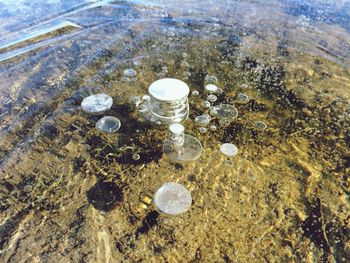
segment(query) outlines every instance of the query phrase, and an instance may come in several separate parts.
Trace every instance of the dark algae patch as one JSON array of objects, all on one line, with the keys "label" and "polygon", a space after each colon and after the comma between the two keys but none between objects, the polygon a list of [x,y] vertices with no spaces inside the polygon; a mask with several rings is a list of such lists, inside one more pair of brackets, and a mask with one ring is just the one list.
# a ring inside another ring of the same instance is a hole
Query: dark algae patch
[{"label": "dark algae patch", "polygon": [[87,191],[87,196],[89,203],[91,203],[94,208],[100,210],[108,212],[115,208],[118,204],[119,202],[123,201],[123,195],[122,188],[119,187],[114,183],[99,181],[92,187],[92,188]]}]

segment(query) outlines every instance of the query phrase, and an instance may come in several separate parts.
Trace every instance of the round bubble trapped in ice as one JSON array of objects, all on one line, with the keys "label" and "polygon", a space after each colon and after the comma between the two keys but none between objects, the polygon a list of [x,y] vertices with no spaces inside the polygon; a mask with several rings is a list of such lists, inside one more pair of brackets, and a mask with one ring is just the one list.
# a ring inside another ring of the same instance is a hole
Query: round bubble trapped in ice
[{"label": "round bubble trapped in ice", "polygon": [[82,104],[81,102],[81,107],[83,111],[91,114],[100,114],[108,110],[112,107],[113,103],[113,99],[109,96],[105,94],[101,93],[102,94],[97,94],[91,95],[83,99]]},{"label": "round bubble trapped in ice", "polygon": [[111,116],[106,116],[102,118],[96,123],[96,128],[102,132],[113,133],[119,130],[121,126],[121,123],[119,119],[115,117]]},{"label": "round bubble trapped in ice", "polygon": [[137,73],[136,70],[132,69],[125,69],[123,72],[123,76],[127,78],[131,78],[136,77]]},{"label": "round bubble trapped in ice", "polygon": [[171,182],[167,182],[157,190],[154,196],[154,203],[157,208],[162,212],[169,215],[178,215],[183,213],[189,210],[190,206],[191,206],[192,200],[191,194],[187,188],[180,184]]},{"label": "round bubble trapped in ice", "polygon": [[221,104],[216,106],[212,108],[216,113],[216,117],[220,119],[225,120],[231,121],[237,118],[238,114],[238,112],[236,108],[232,105],[228,104]]},{"label": "round bubble trapped in ice", "polygon": [[233,157],[237,155],[238,154],[238,150],[237,146],[231,143],[225,143],[220,146],[220,151],[225,155],[229,157]]}]

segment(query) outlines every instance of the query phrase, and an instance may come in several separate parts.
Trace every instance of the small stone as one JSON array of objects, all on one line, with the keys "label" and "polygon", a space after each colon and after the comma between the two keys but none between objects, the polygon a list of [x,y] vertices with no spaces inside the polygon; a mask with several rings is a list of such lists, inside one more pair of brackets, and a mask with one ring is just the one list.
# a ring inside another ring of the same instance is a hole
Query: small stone
[{"label": "small stone", "polygon": [[247,89],[248,87],[248,85],[244,83],[245,84],[242,84],[239,86],[243,89]]},{"label": "small stone", "polygon": [[220,150],[223,154],[227,156],[232,157],[236,156],[238,153],[238,149],[235,144],[229,143],[225,143],[220,146]]},{"label": "small stone", "polygon": [[173,215],[177,215],[181,214],[185,212],[190,208],[192,201],[191,193],[187,189],[187,188],[180,184],[171,182],[167,182],[157,190],[154,196],[154,203],[157,208],[162,212],[166,214]]}]

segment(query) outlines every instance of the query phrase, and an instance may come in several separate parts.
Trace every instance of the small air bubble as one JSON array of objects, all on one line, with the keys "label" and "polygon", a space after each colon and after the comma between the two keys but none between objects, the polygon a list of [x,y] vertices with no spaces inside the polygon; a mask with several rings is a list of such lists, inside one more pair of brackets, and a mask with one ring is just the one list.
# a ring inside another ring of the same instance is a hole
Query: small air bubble
[{"label": "small air bubble", "polygon": [[127,69],[123,71],[123,76],[127,78],[132,78],[136,77],[137,73],[136,70],[132,69]]},{"label": "small air bubble", "polygon": [[192,95],[195,96],[199,96],[199,91],[195,90],[193,92],[192,90]]},{"label": "small air bubble", "polygon": [[204,127],[200,127],[199,130],[199,132],[203,134],[207,132],[208,130],[208,129]]},{"label": "small air bubble", "polygon": [[138,154],[133,154],[132,157],[133,161],[134,159],[135,161],[140,160],[140,155]]},{"label": "small air bubble", "polygon": [[211,94],[207,96],[207,101],[212,102],[213,102],[217,101],[217,96],[216,96],[212,94]]},{"label": "small air bubble", "polygon": [[206,108],[210,108],[211,106],[210,102],[208,101],[204,101],[202,104],[203,107]]},{"label": "small air bubble", "polygon": [[245,104],[249,102],[250,99],[248,95],[243,93],[239,93],[237,96],[236,101],[237,99],[237,103]]},{"label": "small air bubble", "polygon": [[217,130],[217,126],[213,125],[211,125],[210,128],[211,131],[216,131]]},{"label": "small air bubble", "polygon": [[266,129],[267,127],[266,123],[262,121],[255,121],[254,124],[255,128],[260,131],[262,131]]}]

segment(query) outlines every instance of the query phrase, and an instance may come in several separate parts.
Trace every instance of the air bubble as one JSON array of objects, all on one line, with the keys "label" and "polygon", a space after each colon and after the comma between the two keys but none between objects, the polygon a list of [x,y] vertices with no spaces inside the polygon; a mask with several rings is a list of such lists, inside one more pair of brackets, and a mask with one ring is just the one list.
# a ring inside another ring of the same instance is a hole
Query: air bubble
[{"label": "air bubble", "polygon": [[127,69],[123,71],[123,76],[127,78],[132,78],[136,77],[137,73],[136,70],[132,69]]},{"label": "air bubble", "polygon": [[197,116],[195,119],[195,124],[196,124],[200,126],[207,126],[209,123],[211,119],[209,115],[199,115],[201,116]]},{"label": "air bubble", "polygon": [[191,77],[192,74],[190,72],[186,71],[183,73],[183,75],[186,79],[187,78]]},{"label": "air bubble", "polygon": [[113,99],[109,96],[105,94],[101,93],[102,94],[97,94],[91,95],[83,99],[82,104],[81,102],[81,107],[83,111],[91,114],[100,114],[108,110],[112,107],[113,103]]},{"label": "air bubble", "polygon": [[254,124],[255,128],[260,131],[262,131],[266,129],[267,128],[267,124],[265,122],[261,121],[255,121]]},{"label": "air bubble", "polygon": [[213,102],[217,101],[217,96],[216,96],[212,94],[211,94],[207,96],[207,101],[214,103]]},{"label": "air bubble", "polygon": [[206,133],[207,133],[208,129],[204,127],[200,127],[199,130],[199,132],[203,134]]},{"label": "air bubble", "polygon": [[223,154],[227,156],[232,157],[236,156],[238,154],[238,150],[237,146],[231,143],[225,143],[220,146],[220,150]]},{"label": "air bubble", "polygon": [[216,83],[217,81],[217,77],[213,75],[206,75],[205,80],[203,80],[207,83]]},{"label": "air bubble", "polygon": [[96,123],[96,129],[100,130],[100,131],[109,133],[113,133],[119,130],[121,126],[121,123],[119,119],[115,117],[111,116],[106,116],[102,118]]},{"label": "air bubble", "polygon": [[250,99],[248,95],[243,93],[239,93],[237,96],[236,101],[238,103],[244,104],[248,103]]},{"label": "air bubble", "polygon": [[236,108],[232,105],[228,104],[221,104],[214,107],[212,108],[217,112],[216,116],[220,119],[223,120],[232,121],[237,118],[238,114],[238,112]]},{"label": "air bubble", "polygon": [[191,95],[192,94],[194,96],[199,96],[200,92],[199,94],[199,91],[196,90],[192,91]]},{"label": "air bubble", "polygon": [[219,91],[218,85],[217,87],[215,84],[207,84],[204,89],[205,89],[206,92],[211,93],[215,93]]},{"label": "air bubble", "polygon": [[140,160],[140,155],[138,154],[133,154],[132,157],[133,161],[134,159],[135,161]]},{"label": "air bubble", "polygon": [[204,101],[202,104],[203,107],[206,108],[210,108],[211,106],[210,102],[208,101]]},{"label": "air bubble", "polygon": [[190,206],[191,206],[192,200],[191,194],[187,188],[180,184],[171,182],[167,182],[157,190],[154,196],[154,203],[157,208],[162,212],[169,215],[178,215],[184,213],[189,210]]},{"label": "air bubble", "polygon": [[184,126],[180,124],[171,124],[169,127],[169,138],[165,141],[163,149],[165,154],[172,160],[177,161],[193,161],[197,159],[201,156],[202,150],[202,146],[200,142],[194,137],[184,133]]},{"label": "air bubble", "polygon": [[213,125],[212,125],[208,128],[212,131],[216,131],[217,130],[217,126]]}]

